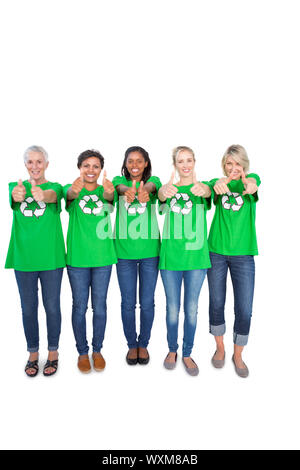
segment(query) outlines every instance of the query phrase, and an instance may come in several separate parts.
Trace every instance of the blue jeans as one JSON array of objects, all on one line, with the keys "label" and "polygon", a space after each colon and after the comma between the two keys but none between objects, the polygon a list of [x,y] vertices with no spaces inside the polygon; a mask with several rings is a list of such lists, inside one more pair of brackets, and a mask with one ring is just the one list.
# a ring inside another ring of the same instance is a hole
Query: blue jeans
[{"label": "blue jeans", "polygon": [[61,321],[60,298],[61,284],[63,272],[63,267],[55,270],[33,272],[15,271],[15,275],[19,291],[21,302],[23,324],[27,345],[28,352],[37,352],[39,349],[39,335],[38,312],[38,280],[39,278],[42,290],[42,296],[43,304],[46,314],[48,345],[48,351],[56,351],[58,348],[61,329]]},{"label": "blue jeans", "polygon": [[160,270],[166,296],[166,312],[167,334],[168,347],[170,352],[177,352],[178,346],[178,326],[181,297],[181,290],[182,280],[184,283],[184,326],[183,349],[183,357],[190,357],[192,351],[197,323],[198,301],[202,285],[208,269],[198,269],[200,270],[180,271]]},{"label": "blue jeans", "polygon": [[210,253],[211,264],[212,266],[208,271],[209,297],[209,306],[210,332],[215,336],[223,336],[226,330],[224,312],[226,296],[226,284],[228,268],[230,273],[232,281],[234,297],[234,310],[235,316],[233,340],[236,345],[243,346],[247,344],[251,321],[255,278],[255,268],[254,257],[249,255],[237,256],[227,256],[214,253]]},{"label": "blue jeans", "polygon": [[93,313],[93,335],[92,342],[93,352],[100,352],[102,347],[105,333],[107,314],[107,306],[106,302],[108,287],[111,275],[112,265],[102,267],[84,268],[67,266],[67,270],[71,287],[73,300],[72,311],[72,322],[73,330],[76,342],[76,347],[79,355],[87,355],[89,350],[86,334],[86,313],[88,305],[90,287],[91,289],[91,297]]},{"label": "blue jeans", "polygon": [[[119,259],[117,265],[117,275],[121,293],[121,313],[124,332],[127,342],[129,348],[135,348],[139,347],[146,348],[148,345],[154,318],[154,312],[155,308],[154,297],[158,274],[158,257],[154,257],[136,260],[126,259]],[[137,279],[139,276],[139,292],[140,314],[140,333],[137,338],[135,312],[137,297]]]}]

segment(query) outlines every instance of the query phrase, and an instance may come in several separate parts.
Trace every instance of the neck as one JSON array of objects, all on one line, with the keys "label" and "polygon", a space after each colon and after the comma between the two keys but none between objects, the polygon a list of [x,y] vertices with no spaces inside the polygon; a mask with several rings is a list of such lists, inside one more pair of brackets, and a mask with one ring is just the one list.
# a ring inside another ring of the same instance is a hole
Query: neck
[{"label": "neck", "polygon": [[90,191],[94,191],[98,186],[98,183],[97,182],[89,183],[85,182],[84,186],[86,190]]},{"label": "neck", "polygon": [[181,176],[179,180],[179,183],[177,183],[181,186],[185,186],[189,185],[193,183],[193,177],[189,176],[186,177],[182,176]]}]

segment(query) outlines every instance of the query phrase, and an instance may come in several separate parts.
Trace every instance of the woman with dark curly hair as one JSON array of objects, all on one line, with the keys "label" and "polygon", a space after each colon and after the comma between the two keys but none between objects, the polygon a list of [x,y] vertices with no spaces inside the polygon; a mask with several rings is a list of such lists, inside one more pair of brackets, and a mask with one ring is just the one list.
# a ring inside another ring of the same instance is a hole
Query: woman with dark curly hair
[{"label": "woman with dark curly hair", "polygon": [[97,182],[104,165],[104,158],[97,150],[87,150],[79,155],[77,165],[81,175],[73,183],[64,187],[64,194],[66,201],[66,207],[69,214],[69,224],[67,238],[67,269],[73,296],[72,323],[78,354],[78,367],[81,372],[86,373],[92,371],[88,354],[89,348],[86,336],[86,314],[90,288],[93,312],[93,337],[92,342],[93,352],[92,357],[95,370],[100,371],[104,369],[106,364],[101,352],[106,326],[107,309],[106,302],[108,287],[111,275],[112,265],[117,262],[110,223],[110,214],[115,193],[114,186],[106,177],[105,170],[101,186]]},{"label": "woman with dark curly hair", "polygon": [[[161,185],[160,179],[151,175],[151,163],[148,153],[141,147],[136,146],[127,148],[121,171],[122,176],[113,178],[113,183],[118,193],[115,239],[115,243],[118,260],[117,273],[122,298],[121,311],[123,327],[129,350],[126,357],[128,365],[145,364],[149,363],[149,354],[147,348],[149,342],[154,316],[154,294],[157,281],[160,243],[159,230],[155,212],[158,191]],[[139,301],[141,310],[140,319],[140,334],[137,336],[135,312],[137,293],[137,281],[139,277]]]}]

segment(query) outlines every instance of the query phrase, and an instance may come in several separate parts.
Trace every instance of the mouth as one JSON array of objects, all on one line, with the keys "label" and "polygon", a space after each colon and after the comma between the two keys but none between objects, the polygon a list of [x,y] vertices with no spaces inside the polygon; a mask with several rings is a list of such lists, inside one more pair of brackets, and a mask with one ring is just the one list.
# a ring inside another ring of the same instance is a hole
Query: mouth
[{"label": "mouth", "polygon": [[139,173],[139,169],[133,169],[130,171],[134,174],[135,174]]}]

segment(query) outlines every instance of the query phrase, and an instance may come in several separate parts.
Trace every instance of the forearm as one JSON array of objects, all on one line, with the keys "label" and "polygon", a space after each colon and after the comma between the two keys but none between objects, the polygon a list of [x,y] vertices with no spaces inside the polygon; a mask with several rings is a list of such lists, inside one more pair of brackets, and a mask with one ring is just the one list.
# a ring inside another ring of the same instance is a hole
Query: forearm
[{"label": "forearm", "polygon": [[44,202],[47,203],[56,203],[57,201],[57,195],[55,191],[53,190],[45,190],[44,193]]},{"label": "forearm", "polygon": [[78,194],[73,191],[71,187],[70,187],[67,192],[67,200],[71,201],[77,198],[78,196]]},{"label": "forearm", "polygon": [[163,189],[162,187],[161,187],[158,192],[158,197],[161,202],[165,202],[167,198],[164,194]]},{"label": "forearm", "polygon": [[117,185],[115,189],[116,189],[118,194],[120,195],[124,195],[124,194],[129,188],[128,186],[121,184],[119,185]]},{"label": "forearm", "polygon": [[203,183],[203,185],[205,192],[203,196],[205,198],[209,198],[211,195],[211,190],[209,186]]},{"label": "forearm", "polygon": [[109,193],[104,191],[103,194],[104,199],[110,202],[112,202],[114,198],[114,193]]},{"label": "forearm", "polygon": [[156,185],[154,183],[150,182],[149,182],[145,184],[144,183],[144,188],[149,194],[155,192],[156,190]]}]

